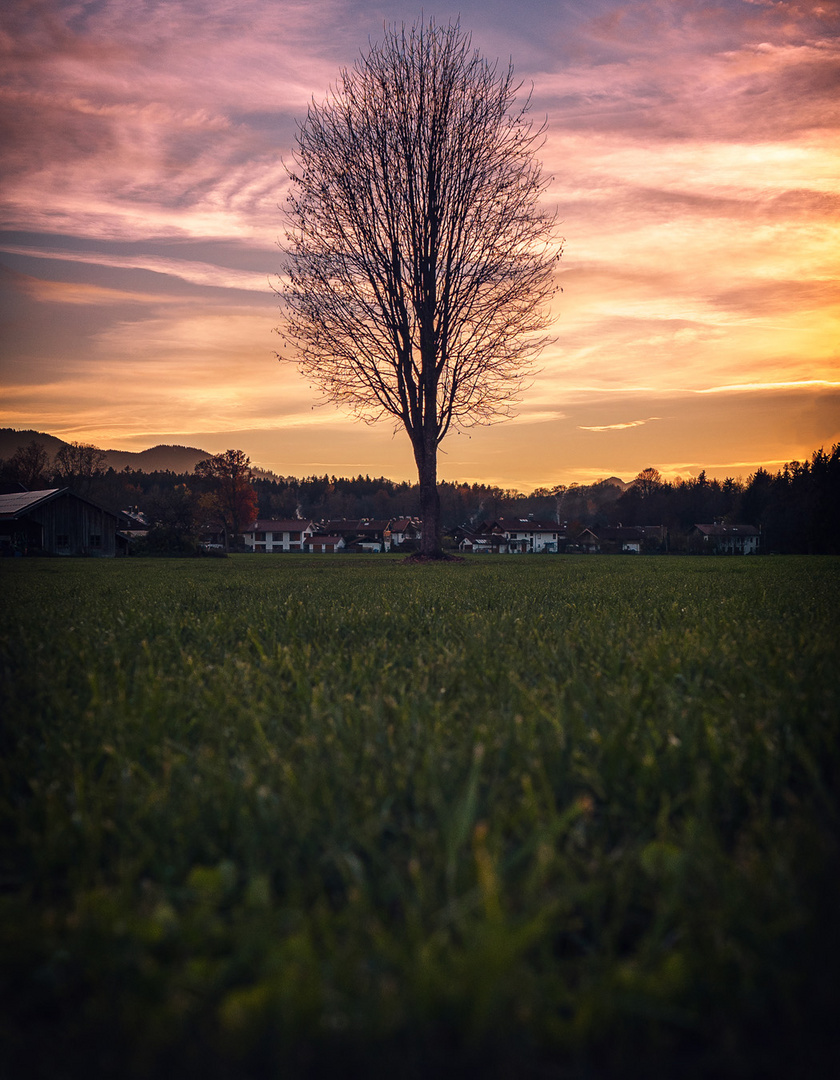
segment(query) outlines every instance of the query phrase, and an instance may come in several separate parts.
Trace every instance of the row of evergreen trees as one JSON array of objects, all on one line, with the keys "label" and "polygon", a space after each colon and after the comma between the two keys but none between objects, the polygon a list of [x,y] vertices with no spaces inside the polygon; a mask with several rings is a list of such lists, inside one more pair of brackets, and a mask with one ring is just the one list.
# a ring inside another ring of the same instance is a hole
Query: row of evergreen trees
[{"label": "row of evergreen trees", "polygon": [[[840,442],[827,451],[819,449],[806,461],[789,463],[774,474],[760,468],[746,480],[708,478],[705,473],[686,480],[664,481],[655,469],[645,469],[624,489],[612,481],[538,489],[529,495],[486,484],[440,483],[442,518],[446,530],[506,516],[557,521],[568,529],[637,524],[666,526],[673,540],[686,535],[694,524],[720,521],[755,525],[762,530],[762,550],[784,553],[840,553]],[[100,461],[60,462],[58,471],[34,451],[0,463],[0,479],[6,483],[20,481],[31,489],[60,481],[115,511],[134,506],[144,512],[150,523],[174,537],[197,535],[206,524],[208,478],[193,474],[105,469]],[[386,519],[417,515],[419,508],[417,485],[364,475],[346,479],[333,476],[283,477],[257,473],[250,480],[261,518],[282,519],[302,517],[314,520],[367,518]],[[33,460],[42,467],[37,475],[32,475]]]}]

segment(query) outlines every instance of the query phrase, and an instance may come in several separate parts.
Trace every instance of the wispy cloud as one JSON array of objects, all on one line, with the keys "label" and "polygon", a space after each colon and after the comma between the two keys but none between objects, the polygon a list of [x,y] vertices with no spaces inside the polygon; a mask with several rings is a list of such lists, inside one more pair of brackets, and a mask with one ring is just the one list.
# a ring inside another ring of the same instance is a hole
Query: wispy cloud
[{"label": "wispy cloud", "polygon": [[721,386],[709,387],[695,392],[699,394],[713,394],[732,393],[765,392],[777,390],[806,389],[810,388],[819,389],[840,389],[840,380],[808,379],[806,380],[773,381],[744,383],[738,383]]},{"label": "wispy cloud", "polygon": [[631,421],[615,423],[607,425],[593,426],[578,425],[579,430],[595,432],[614,431],[636,428],[641,427],[649,423],[661,419],[655,416],[643,419],[639,419]]},{"label": "wispy cloud", "polygon": [[7,244],[4,249],[11,253],[39,258],[132,270],[139,269],[175,277],[187,282],[203,286],[250,291],[266,294],[270,291],[268,276],[260,273],[251,273],[213,264],[153,255],[120,256],[103,253],[59,251],[21,245]]}]

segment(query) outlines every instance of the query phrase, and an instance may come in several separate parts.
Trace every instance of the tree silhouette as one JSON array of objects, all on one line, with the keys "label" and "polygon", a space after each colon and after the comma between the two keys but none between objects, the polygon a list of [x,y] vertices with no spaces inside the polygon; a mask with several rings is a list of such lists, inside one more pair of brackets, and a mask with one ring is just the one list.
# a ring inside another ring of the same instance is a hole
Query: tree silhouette
[{"label": "tree silhouette", "polygon": [[45,486],[50,464],[50,456],[45,446],[36,440],[32,440],[25,446],[19,447],[8,461],[8,471],[13,478],[21,483],[29,490],[34,490]]},{"label": "tree silhouette", "polygon": [[549,317],[546,302],[555,291],[553,271],[562,247],[554,236],[553,217],[540,205],[545,186],[536,154],[544,133],[528,119],[529,99],[517,108],[513,68],[490,64],[476,52],[457,22],[445,28],[431,22],[391,31],[339,79],[338,85],[322,104],[313,103],[299,131],[288,208],[287,277],[281,288],[287,321],[279,330],[294,351],[292,358],[332,402],[339,403],[366,421],[390,417],[410,438],[418,471],[424,555],[440,555],[440,503],[437,490],[437,451],[451,427],[488,422],[510,414],[542,346]]},{"label": "tree silhouette", "polygon": [[106,457],[104,452],[91,444],[85,444],[74,441],[60,447],[55,457],[54,468],[56,479],[80,493],[89,494],[94,480],[104,472]]},{"label": "tree silhouette", "polygon": [[647,467],[639,472],[634,479],[633,483],[642,499],[649,498],[662,484],[662,479],[661,475],[657,469],[653,467]]},{"label": "tree silhouette", "polygon": [[240,534],[256,521],[258,510],[257,497],[251,485],[251,459],[241,450],[231,449],[198,462],[194,474],[208,482],[209,489],[202,498],[201,502],[205,509],[211,513],[224,528],[225,546],[228,551],[231,541],[237,544]]}]

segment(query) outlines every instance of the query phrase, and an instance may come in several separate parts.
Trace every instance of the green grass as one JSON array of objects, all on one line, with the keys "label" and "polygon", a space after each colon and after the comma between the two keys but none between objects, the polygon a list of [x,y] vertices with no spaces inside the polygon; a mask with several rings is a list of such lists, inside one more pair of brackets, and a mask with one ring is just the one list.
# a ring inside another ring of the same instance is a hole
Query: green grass
[{"label": "green grass", "polygon": [[458,564],[409,566],[389,557],[242,556],[224,560],[9,560],[0,565],[2,636],[0,941],[6,1006],[1,1034],[9,1075],[178,1077],[429,1076],[569,1077],[805,1075],[831,1048],[840,919],[832,872],[838,857],[840,559],[480,557]]}]

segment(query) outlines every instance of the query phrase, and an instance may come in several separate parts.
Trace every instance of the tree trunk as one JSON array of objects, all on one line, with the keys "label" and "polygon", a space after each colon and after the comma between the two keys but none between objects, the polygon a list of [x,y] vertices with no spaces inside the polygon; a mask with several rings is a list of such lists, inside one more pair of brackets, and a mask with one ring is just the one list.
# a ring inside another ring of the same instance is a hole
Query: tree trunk
[{"label": "tree trunk", "polygon": [[423,556],[439,557],[443,554],[441,539],[440,501],[437,487],[436,464],[436,441],[430,447],[422,446],[415,450],[415,458],[418,465],[420,506],[422,521],[422,533],[420,551]]}]

